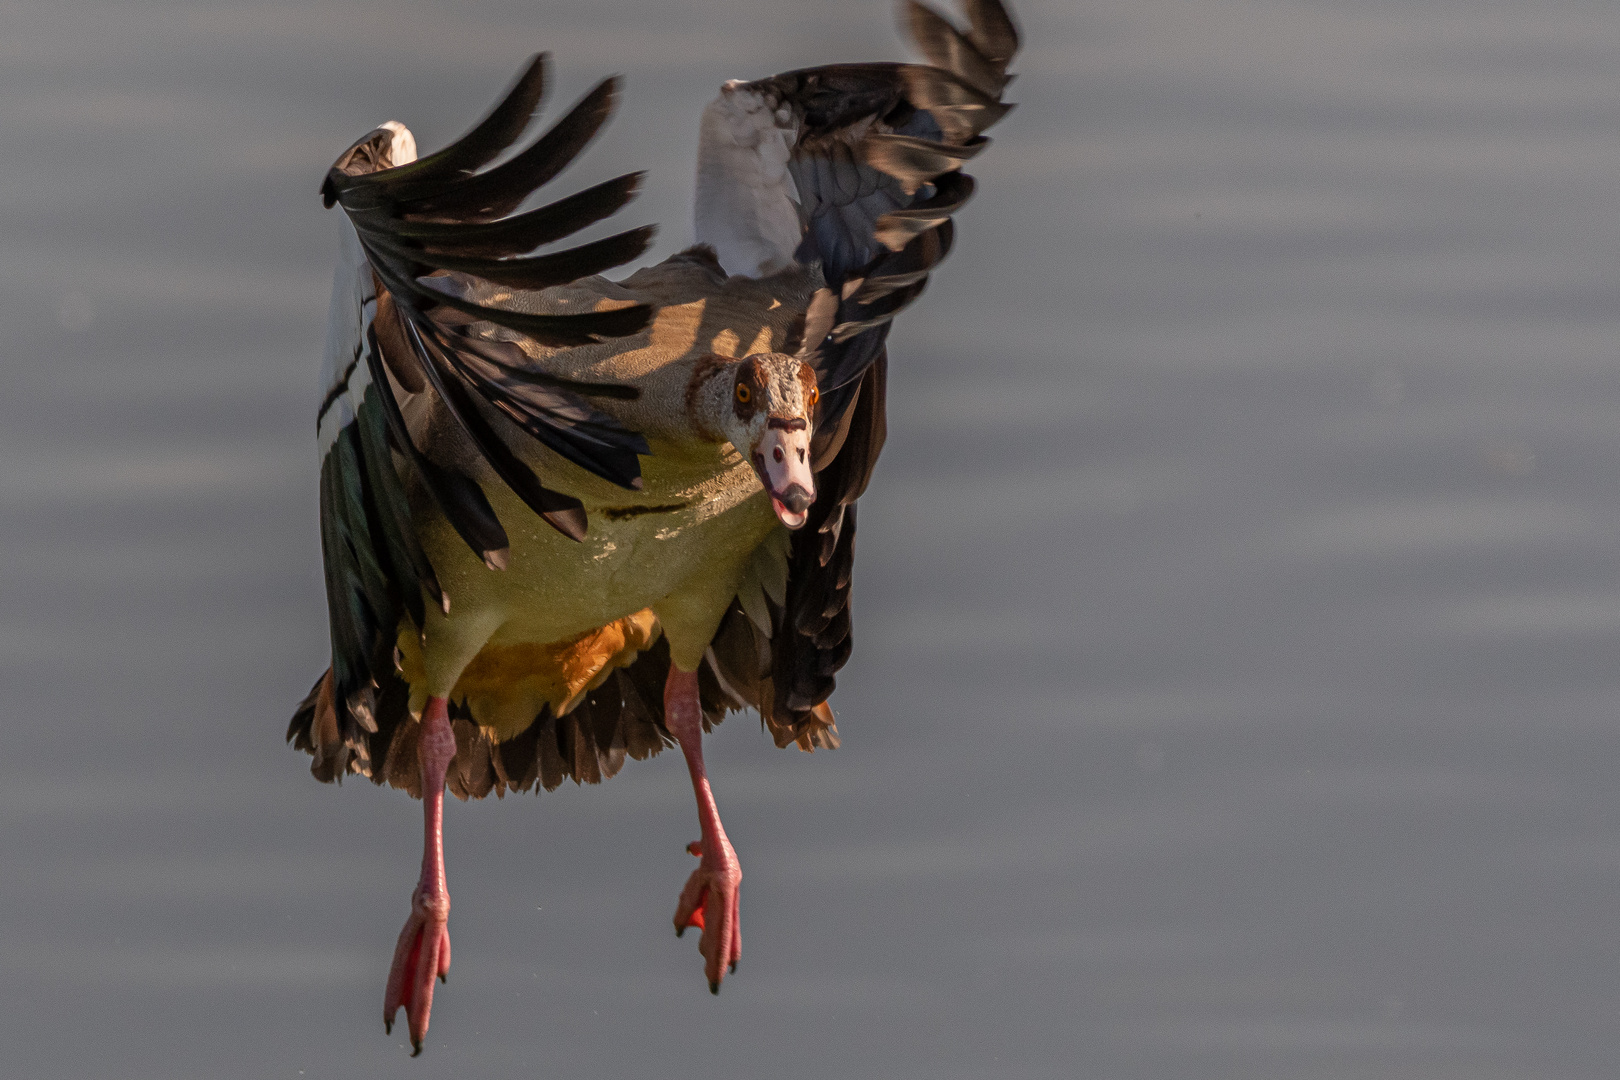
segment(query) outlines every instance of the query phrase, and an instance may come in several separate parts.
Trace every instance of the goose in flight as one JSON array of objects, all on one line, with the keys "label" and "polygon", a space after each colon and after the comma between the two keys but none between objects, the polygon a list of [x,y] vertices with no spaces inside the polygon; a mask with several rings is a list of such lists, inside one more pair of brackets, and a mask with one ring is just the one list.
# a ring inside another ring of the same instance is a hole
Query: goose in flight
[{"label": "goose in flight", "polygon": [[612,216],[636,194],[640,173],[613,178],[529,210],[518,209],[581,151],[613,111],[619,84],[606,79],[539,137],[493,166],[531,127],[546,91],[547,59],[535,56],[485,119],[449,147],[419,159],[411,132],[395,121],[376,128],[338,157],[320,190],[346,216],[332,295],[319,416],[321,530],[332,662],[297,709],[287,735],[324,782],[355,773],[423,799],[425,826],[423,865],[385,987],[385,1027],[403,1007],[416,1053],[428,1028],[435,978],[446,976],[451,960],[441,825],[444,789],[462,799],[599,780],[677,744],[692,776],[701,838],[688,848],[700,861],[679,896],[674,927],[698,927],[707,983],[714,993],[740,956],[739,862],[723,828],[703,762],[702,737],[730,711],[754,709],[778,746],[837,747],[829,696],[851,649],[850,591],[857,508],[885,438],[885,344],[893,317],[917,298],[953,240],[952,215],[974,191],[961,166],[988,145],[982,132],[1012,108],[1001,100],[1019,36],[1000,0],[966,0],[967,28],[908,0],[901,21],[928,62],[831,65],[725,85],[701,116],[693,247],[615,282],[600,275],[641,255],[653,233],[644,227],[543,254],[533,252]]}]

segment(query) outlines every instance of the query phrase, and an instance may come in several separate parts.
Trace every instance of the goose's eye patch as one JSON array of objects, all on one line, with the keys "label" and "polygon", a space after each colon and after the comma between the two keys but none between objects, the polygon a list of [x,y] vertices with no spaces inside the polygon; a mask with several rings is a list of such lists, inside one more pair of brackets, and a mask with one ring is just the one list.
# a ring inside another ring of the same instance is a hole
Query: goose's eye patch
[{"label": "goose's eye patch", "polygon": [[752,393],[749,387],[742,383],[738,383],[735,388],[735,397],[738,402],[746,404],[751,400]]}]

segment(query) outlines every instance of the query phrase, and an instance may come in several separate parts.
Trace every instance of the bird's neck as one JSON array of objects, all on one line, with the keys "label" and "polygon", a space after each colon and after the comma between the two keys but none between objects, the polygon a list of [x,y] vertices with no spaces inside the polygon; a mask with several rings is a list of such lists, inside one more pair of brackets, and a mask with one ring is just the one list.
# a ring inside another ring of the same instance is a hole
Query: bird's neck
[{"label": "bird's neck", "polygon": [[724,432],[724,422],[731,409],[732,386],[735,379],[734,367],[741,361],[737,358],[706,354],[697,358],[688,379],[685,394],[685,419],[692,437],[704,442],[723,443],[729,441]]}]

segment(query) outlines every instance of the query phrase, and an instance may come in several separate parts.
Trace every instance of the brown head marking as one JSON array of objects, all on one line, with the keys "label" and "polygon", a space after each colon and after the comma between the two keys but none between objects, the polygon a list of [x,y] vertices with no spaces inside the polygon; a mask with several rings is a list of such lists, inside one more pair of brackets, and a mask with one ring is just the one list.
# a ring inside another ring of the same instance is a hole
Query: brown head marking
[{"label": "brown head marking", "polygon": [[748,423],[765,401],[766,379],[758,358],[749,357],[737,365],[738,370],[734,382],[732,396],[733,411],[740,422]]}]

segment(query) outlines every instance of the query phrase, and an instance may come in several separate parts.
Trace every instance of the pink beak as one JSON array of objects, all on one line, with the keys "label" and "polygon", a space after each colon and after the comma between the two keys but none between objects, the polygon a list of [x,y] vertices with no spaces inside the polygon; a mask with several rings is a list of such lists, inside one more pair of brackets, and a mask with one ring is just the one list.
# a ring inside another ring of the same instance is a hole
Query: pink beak
[{"label": "pink beak", "polygon": [[766,432],[754,449],[752,456],[753,465],[771,499],[773,508],[780,521],[790,529],[800,529],[807,520],[808,510],[815,498],[815,480],[810,464],[810,432],[808,424],[802,419],[787,419],[771,417]]}]

